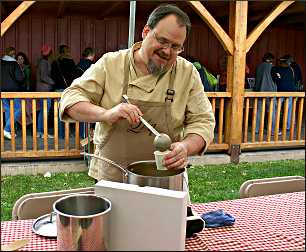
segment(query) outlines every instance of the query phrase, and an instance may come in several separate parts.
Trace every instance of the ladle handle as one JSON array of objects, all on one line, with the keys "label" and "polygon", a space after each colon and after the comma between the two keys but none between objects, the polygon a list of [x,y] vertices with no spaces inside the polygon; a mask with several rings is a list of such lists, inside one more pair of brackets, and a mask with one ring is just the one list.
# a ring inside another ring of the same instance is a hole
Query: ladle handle
[{"label": "ladle handle", "polygon": [[104,161],[112,165],[120,170],[124,175],[126,178],[128,175],[128,171],[113,161],[104,157],[101,157],[94,154],[90,154],[85,152],[83,152],[79,154],[83,155],[99,159]]},{"label": "ladle handle", "polygon": [[[160,133],[152,126],[143,118],[140,116],[139,118],[142,123],[156,136],[160,136]],[[122,96],[126,103],[130,104],[129,100],[127,95],[124,95]]]}]

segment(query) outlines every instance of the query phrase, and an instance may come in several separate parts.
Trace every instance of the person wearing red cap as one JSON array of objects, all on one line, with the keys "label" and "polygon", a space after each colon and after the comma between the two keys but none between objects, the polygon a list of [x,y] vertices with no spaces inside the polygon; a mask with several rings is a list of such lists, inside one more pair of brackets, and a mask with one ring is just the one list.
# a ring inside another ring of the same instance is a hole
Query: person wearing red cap
[{"label": "person wearing red cap", "polygon": [[[49,92],[54,90],[55,81],[51,78],[51,68],[50,57],[52,53],[52,49],[51,47],[47,45],[43,45],[41,49],[41,57],[38,61],[37,70],[37,76],[36,91],[41,92]],[[40,99],[39,103],[40,105],[40,111],[38,117],[37,136],[41,138],[43,137],[44,114],[43,103],[43,99]],[[48,115],[51,105],[51,100],[49,97],[47,100],[47,113]],[[48,134],[48,138],[53,138],[53,136]]]}]

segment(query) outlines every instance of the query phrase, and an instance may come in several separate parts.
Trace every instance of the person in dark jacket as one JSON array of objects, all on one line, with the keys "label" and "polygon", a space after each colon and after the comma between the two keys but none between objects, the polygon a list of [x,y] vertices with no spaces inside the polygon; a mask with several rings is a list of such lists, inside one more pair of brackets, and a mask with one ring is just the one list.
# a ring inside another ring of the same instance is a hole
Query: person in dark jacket
[{"label": "person in dark jacket", "polygon": [[25,76],[25,82],[24,80],[25,86],[25,90],[28,91],[34,91],[32,90],[31,79],[31,70],[30,63],[26,54],[22,52],[18,52],[16,56],[17,63],[18,63],[23,71],[23,72]]},{"label": "person in dark jacket", "polygon": [[293,70],[295,82],[296,89],[297,91],[301,91],[303,90],[303,86],[302,73],[301,69],[298,63],[295,61],[293,56],[289,54],[288,54],[283,57],[284,59],[288,59],[288,63],[289,65]]},{"label": "person in dark jacket", "polygon": [[[25,77],[23,72],[20,66],[15,59],[16,51],[14,47],[9,47],[5,49],[5,56],[1,60],[1,92],[20,92],[25,91],[24,83]],[[5,118],[4,137],[8,139],[12,138],[11,132],[10,109],[10,99],[2,99],[3,105],[5,112]],[[20,99],[14,99],[14,121],[15,123],[21,114],[21,103]]]},{"label": "person in dark jacket", "polygon": [[[274,56],[273,54],[268,52],[263,56],[262,61],[256,68],[255,78],[255,82],[254,91],[261,92],[275,92],[277,91],[277,87],[274,81],[273,81],[271,72],[273,65]],[[276,99],[274,98],[275,99],[269,98],[271,99],[267,101],[266,108],[267,113],[269,111],[269,107],[270,101],[274,100],[273,101],[272,122],[272,135],[274,135],[275,120],[276,106]],[[258,102],[256,121],[256,128],[254,132],[259,133],[260,118],[261,114],[262,106],[262,101],[260,98]]]},{"label": "person in dark jacket", "polygon": [[[47,45],[43,45],[41,49],[41,57],[38,61],[37,68],[37,73],[36,80],[37,78],[36,87],[36,91],[41,92],[49,92],[54,90],[55,83],[53,79],[51,77],[51,65],[50,60],[52,53],[52,49],[51,47]],[[37,132],[37,137],[43,138],[43,134],[44,128],[43,130],[44,122],[44,117],[43,100],[45,99],[40,99],[39,103],[40,107],[40,111],[39,113],[37,123],[38,121]],[[47,115],[48,115],[51,105],[51,100],[49,97],[47,100]],[[48,134],[48,138],[52,138],[55,136]]]},{"label": "person in dark jacket", "polygon": [[[57,59],[52,62],[51,67],[51,77],[55,82],[55,91],[57,92],[61,92],[65,89],[70,86],[74,78],[74,75],[76,67],[75,63],[71,56],[70,52],[70,48],[66,45],[60,45],[58,51],[59,55]],[[58,128],[59,130],[59,138],[64,138],[65,136],[65,128],[64,123],[59,120]]]},{"label": "person in dark jacket", "polygon": [[93,64],[95,56],[95,52],[93,48],[89,47],[86,47],[82,53],[82,57],[76,67],[75,74],[75,78],[77,78],[79,77]]},{"label": "person in dark jacket", "polygon": [[[93,64],[95,56],[95,52],[93,48],[89,47],[88,47],[84,49],[82,53],[82,57],[76,67],[75,74],[75,78],[77,78],[79,77]],[[84,139],[85,137],[85,123],[80,123],[80,134]]]},{"label": "person in dark jacket", "polygon": [[55,82],[55,89],[56,91],[60,91],[70,86],[74,78],[74,75],[76,66],[74,61],[71,56],[70,52],[70,48],[66,45],[60,45],[58,51],[59,55],[56,60],[53,61],[51,67],[51,76],[52,78]]},{"label": "person in dark jacket", "polygon": [[[279,65],[275,67],[272,68],[272,76],[274,80],[276,83],[278,92],[293,92],[297,91],[297,88],[295,84],[295,78],[294,71],[290,66],[290,61],[285,55],[279,59]],[[286,127],[287,130],[290,130],[291,125],[292,107],[292,97],[289,97],[288,110],[288,115]],[[282,100],[283,102],[283,97]]]}]

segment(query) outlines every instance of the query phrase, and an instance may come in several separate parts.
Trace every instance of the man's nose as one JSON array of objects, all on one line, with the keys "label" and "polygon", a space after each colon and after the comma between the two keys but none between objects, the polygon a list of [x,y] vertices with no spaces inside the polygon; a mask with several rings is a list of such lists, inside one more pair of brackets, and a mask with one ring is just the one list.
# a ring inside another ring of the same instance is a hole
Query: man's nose
[{"label": "man's nose", "polygon": [[171,49],[172,51],[171,47],[165,47],[167,48],[162,48],[162,51],[165,56],[170,57],[171,53]]}]

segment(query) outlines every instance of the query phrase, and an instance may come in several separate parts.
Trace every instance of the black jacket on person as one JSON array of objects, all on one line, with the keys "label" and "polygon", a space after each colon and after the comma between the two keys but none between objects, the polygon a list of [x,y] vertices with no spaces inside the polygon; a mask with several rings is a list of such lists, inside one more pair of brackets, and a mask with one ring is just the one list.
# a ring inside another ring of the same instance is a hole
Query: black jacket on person
[{"label": "black jacket on person", "polygon": [[79,63],[77,64],[74,76],[76,78],[80,77],[93,63],[94,62],[89,59],[81,59]]},{"label": "black jacket on person", "polygon": [[70,58],[63,57],[56,60],[52,63],[51,68],[51,77],[55,82],[55,89],[65,89],[70,86],[73,80],[74,80],[74,76],[75,68],[76,68],[74,60]]},{"label": "black jacket on person", "polygon": [[1,91],[4,92],[20,92],[25,91],[25,76],[21,68],[17,62],[14,58],[6,55],[1,60]]}]

